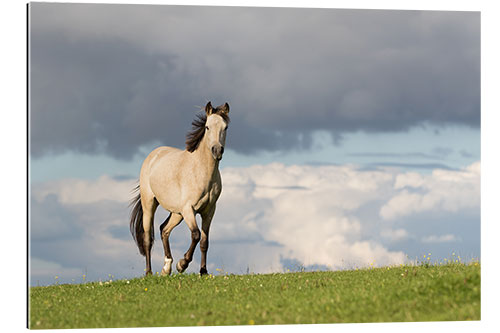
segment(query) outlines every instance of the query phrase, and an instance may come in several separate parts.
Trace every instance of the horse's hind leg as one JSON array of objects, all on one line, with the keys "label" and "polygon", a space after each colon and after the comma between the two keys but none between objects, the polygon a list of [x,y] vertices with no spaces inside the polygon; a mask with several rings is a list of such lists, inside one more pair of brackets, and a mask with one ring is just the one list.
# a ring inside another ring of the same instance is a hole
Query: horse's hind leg
[{"label": "horse's hind leg", "polygon": [[153,224],[154,214],[158,206],[158,203],[154,197],[149,200],[142,200],[143,208],[143,217],[144,239],[144,249],[146,260],[146,275],[152,275],[151,262],[151,251],[154,240],[153,229]]},{"label": "horse's hind leg", "polygon": [[160,226],[160,232],[163,244],[165,256],[164,265],[161,272],[161,275],[171,275],[171,267],[173,259],[171,253],[169,242],[169,237],[171,232],[182,220],[182,215],[178,214],[173,214],[171,213],[168,217]]},{"label": "horse's hind leg", "polygon": [[187,224],[191,232],[191,244],[188,250],[185,254],[183,259],[179,260],[176,266],[177,270],[181,273],[185,271],[192,260],[194,250],[195,250],[196,246],[200,240],[201,236],[200,231],[197,225],[193,209],[190,207],[183,211],[183,217]]}]

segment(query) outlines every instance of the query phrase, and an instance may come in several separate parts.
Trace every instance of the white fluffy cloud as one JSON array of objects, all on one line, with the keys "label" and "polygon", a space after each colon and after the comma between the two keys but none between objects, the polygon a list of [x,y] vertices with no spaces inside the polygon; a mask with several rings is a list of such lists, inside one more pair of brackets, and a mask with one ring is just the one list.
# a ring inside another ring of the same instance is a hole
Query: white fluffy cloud
[{"label": "white fluffy cloud", "polygon": [[[249,232],[250,227],[266,241],[283,245],[279,250],[282,256],[295,259],[306,265],[322,265],[333,268],[343,268],[346,264],[364,266],[371,263],[388,264],[399,263],[404,260],[404,253],[400,251],[390,251],[375,241],[362,237],[362,229],[372,221],[362,221],[357,215],[357,210],[362,206],[380,198],[391,186],[393,175],[382,171],[357,171],[353,166],[285,166],[281,164],[272,164],[264,166],[257,165],[246,168],[226,168],[223,172],[224,187],[217,213],[217,225],[240,224],[236,221],[247,221],[241,228],[235,228],[236,232]],[[232,211],[237,212],[241,217],[233,216]],[[213,237],[231,237],[220,234]]]},{"label": "white fluffy cloud", "polygon": [[[214,271],[217,267],[233,273],[282,271],[286,260],[298,261],[305,266],[324,266],[334,269],[375,265],[401,264],[406,258],[405,248],[393,249],[393,243],[416,238],[421,244],[450,243],[460,238],[449,231],[437,236],[425,236],[433,233],[428,231],[420,235],[411,235],[408,217],[431,211],[445,213],[480,207],[480,163],[478,162],[460,171],[435,170],[430,176],[410,172],[400,173],[392,169],[361,170],[351,165],[335,166],[287,166],[277,163],[239,168],[222,169],[223,189],[212,226],[208,269]],[[33,186],[31,228],[36,253],[31,252],[39,272],[44,262],[56,262],[67,271],[94,265],[94,270],[105,269],[105,274],[119,272],[125,276],[142,274],[143,259],[138,255],[128,231],[128,204],[135,182],[130,180],[117,180],[104,176],[94,180],[63,180]],[[189,234],[186,226],[179,226],[172,234],[173,259],[179,259],[189,245]],[[161,263],[163,252],[159,241],[153,252],[153,270]],[[159,208],[155,224],[156,229],[167,213]],[[195,273],[198,269],[198,251],[189,269]],[[59,236],[50,238],[50,234],[42,230],[59,230]],[[44,269],[43,276],[50,275]]]},{"label": "white fluffy cloud", "polygon": [[[59,275],[64,276],[71,276],[75,277],[78,276],[83,277],[82,270],[74,268],[67,268],[56,262],[47,261],[34,257],[31,260],[30,270],[31,274],[39,278],[40,279],[58,281]],[[39,282],[35,278],[32,284],[36,284]]]},{"label": "white fluffy cloud", "polygon": [[81,179],[66,179],[38,184],[32,194],[37,200],[41,200],[49,194],[55,194],[61,203],[66,204],[85,204],[98,202],[107,200],[121,202],[125,202],[131,199],[131,194],[133,189],[137,182],[133,180],[117,180],[105,175],[93,181]]},{"label": "white fluffy cloud", "polygon": [[441,236],[435,235],[430,235],[422,238],[422,242],[427,243],[435,243],[454,242],[461,240],[456,236],[452,234],[446,234],[444,235],[439,235]]},{"label": "white fluffy cloud", "polygon": [[382,237],[387,239],[391,241],[400,241],[405,239],[408,238],[408,232],[404,229],[394,229],[396,230],[389,229],[385,229],[380,232]]},{"label": "white fluffy cloud", "polygon": [[477,162],[460,171],[434,170],[431,175],[422,175],[414,173],[405,173],[397,176],[394,185],[394,189],[396,193],[380,210],[380,216],[386,220],[392,220],[416,213],[431,211],[437,211],[456,212],[463,209],[478,207],[480,204],[480,162]]}]

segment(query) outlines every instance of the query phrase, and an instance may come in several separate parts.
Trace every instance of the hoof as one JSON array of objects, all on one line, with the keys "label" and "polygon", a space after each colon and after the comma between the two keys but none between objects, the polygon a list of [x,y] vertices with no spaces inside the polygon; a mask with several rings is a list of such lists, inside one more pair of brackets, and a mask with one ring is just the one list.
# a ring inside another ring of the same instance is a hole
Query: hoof
[{"label": "hoof", "polygon": [[207,269],[204,267],[203,266],[200,270],[200,275],[207,275],[208,273]]},{"label": "hoof", "polygon": [[152,275],[152,271],[150,270],[148,271],[146,271],[145,276],[148,276]]},{"label": "hoof", "polygon": [[161,276],[166,276],[171,274],[171,268],[173,259],[165,258],[165,263],[163,267],[161,272]]},{"label": "hoof", "polygon": [[176,265],[176,268],[179,273],[183,273],[188,266],[188,262],[184,259],[180,259]]}]

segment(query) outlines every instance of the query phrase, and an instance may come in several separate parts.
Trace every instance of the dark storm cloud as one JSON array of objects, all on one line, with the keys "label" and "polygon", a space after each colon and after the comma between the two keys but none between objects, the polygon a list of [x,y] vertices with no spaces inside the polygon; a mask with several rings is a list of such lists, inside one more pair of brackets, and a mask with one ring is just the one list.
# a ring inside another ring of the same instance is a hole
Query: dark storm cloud
[{"label": "dark storm cloud", "polygon": [[[147,55],[128,43],[121,41],[84,40],[73,43],[59,34],[53,33],[45,37],[35,31],[32,35],[33,64],[32,79],[32,109],[31,116],[32,150],[36,155],[49,149],[58,152],[69,148],[84,152],[106,151],[116,156],[131,155],[139,145],[165,136],[172,139],[174,144],[180,145],[196,108],[181,110],[178,105],[190,103],[184,100],[181,87],[178,83],[175,71],[168,56]],[[182,78],[185,85],[187,78]]]},{"label": "dark storm cloud", "polygon": [[210,100],[215,104],[231,103],[230,148],[247,154],[258,150],[310,149],[314,130],[327,130],[337,142],[343,133],[362,130],[368,132],[401,131],[420,125],[461,125],[480,128],[480,14],[471,12],[441,12],[213,7],[35,4],[31,12],[31,145],[33,156],[69,150],[92,153],[101,151],[120,158],[130,158],[141,145],[156,141],[183,148],[184,137],[196,110]]}]

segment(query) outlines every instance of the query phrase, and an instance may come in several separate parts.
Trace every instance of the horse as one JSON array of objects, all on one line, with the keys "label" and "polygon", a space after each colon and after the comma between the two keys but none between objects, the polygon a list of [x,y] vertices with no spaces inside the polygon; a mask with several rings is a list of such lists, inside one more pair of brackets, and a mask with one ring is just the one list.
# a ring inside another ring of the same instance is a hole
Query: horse
[{"label": "horse", "polygon": [[[208,274],[206,266],[206,260],[209,243],[208,239],[211,222],[215,212],[216,204],[222,190],[222,184],[219,169],[219,163],[223,156],[227,130],[229,122],[229,106],[227,102],[223,105],[213,108],[211,102],[207,102],[203,112],[192,121],[192,129],[186,136],[186,150],[165,146],[156,148],[146,157],[141,167],[139,183],[134,190],[139,193],[131,200],[130,230],[141,255],[145,256],[146,264],[146,275],[152,274],[151,265],[151,251],[154,241],[154,215],[159,204],[170,213],[166,220],[160,225],[160,233],[164,249],[164,265],[161,271],[161,275],[170,275],[173,260],[169,243],[169,237],[172,230],[184,219],[191,233],[191,243],[183,258],[176,263],[177,272],[181,273],[185,271],[192,260],[195,247],[200,243],[201,256],[200,275]],[[195,217],[198,213],[202,219],[200,232]]]}]

